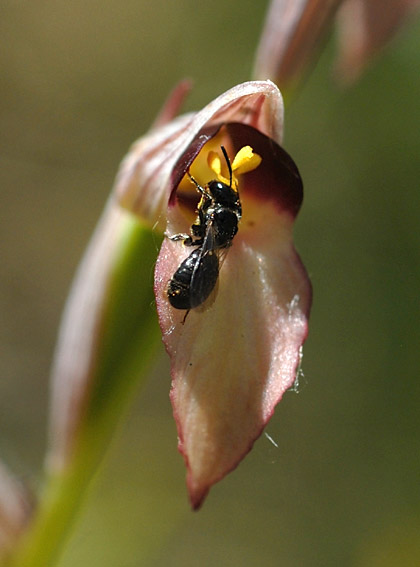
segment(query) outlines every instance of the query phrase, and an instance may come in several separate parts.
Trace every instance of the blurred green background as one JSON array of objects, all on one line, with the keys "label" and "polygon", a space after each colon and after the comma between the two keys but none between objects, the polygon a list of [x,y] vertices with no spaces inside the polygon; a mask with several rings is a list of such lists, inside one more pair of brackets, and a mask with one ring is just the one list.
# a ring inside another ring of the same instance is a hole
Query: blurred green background
[{"label": "blurred green background", "polygon": [[[192,514],[187,503],[182,458],[178,455],[169,399],[169,368],[163,349],[147,387],[140,394],[101,471],[58,567],[208,566],[381,567],[420,566],[420,503],[419,258],[420,22],[412,22],[355,86],[343,92],[330,80],[334,46],[330,41],[320,62],[287,113],[285,146],[299,165],[305,184],[305,202],[296,226],[296,242],[314,285],[314,302],[299,394],[287,393],[266,430],[279,447],[263,436],[239,468],[212,490],[201,512]],[[266,5],[255,1],[131,1],[15,2],[3,1],[0,28],[0,455],[24,481],[35,487],[40,479],[47,421],[49,368],[61,312],[73,274],[112,185],[116,170],[129,145],[148,128],[170,88],[181,78],[188,76],[196,82],[187,109],[199,108],[232,85],[248,79]]]}]

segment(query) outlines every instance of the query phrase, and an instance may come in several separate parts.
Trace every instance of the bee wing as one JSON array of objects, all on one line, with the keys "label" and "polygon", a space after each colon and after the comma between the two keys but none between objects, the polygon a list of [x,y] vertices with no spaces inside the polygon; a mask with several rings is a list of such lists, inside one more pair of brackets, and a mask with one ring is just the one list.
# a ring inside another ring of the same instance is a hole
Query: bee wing
[{"label": "bee wing", "polygon": [[[219,277],[215,280],[214,286],[209,295],[207,299],[203,304],[203,311],[207,309],[212,305],[216,298],[218,292],[219,282]],[[218,276],[228,252],[229,248],[219,248],[214,251],[215,256],[217,257],[218,265]],[[200,311],[200,307],[198,307],[196,311]]]},{"label": "bee wing", "polygon": [[219,272],[225,260],[231,244],[227,246],[223,247],[217,246],[215,244],[215,229],[211,223],[207,231],[204,239],[202,248],[212,250],[217,256],[219,264]]},{"label": "bee wing", "polygon": [[207,227],[203,242],[199,249],[199,253],[192,273],[190,287],[191,302],[192,308],[197,307],[205,302],[215,287],[217,282],[219,271],[219,256],[218,251],[215,247],[214,230],[210,223]]}]

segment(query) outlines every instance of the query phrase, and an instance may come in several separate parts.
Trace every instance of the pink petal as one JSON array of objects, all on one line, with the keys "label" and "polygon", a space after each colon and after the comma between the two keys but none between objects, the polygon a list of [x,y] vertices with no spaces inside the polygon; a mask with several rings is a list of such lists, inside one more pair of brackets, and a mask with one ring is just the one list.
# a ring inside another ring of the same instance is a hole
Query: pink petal
[{"label": "pink petal", "polygon": [[257,53],[254,74],[256,78],[269,78],[276,82],[282,89],[292,87],[298,81],[305,70],[318,54],[318,48],[331,21],[341,0],[272,0],[269,8]]},{"label": "pink petal", "polygon": [[264,223],[243,238],[238,234],[221,270],[216,300],[213,306],[203,312],[197,309],[189,313],[184,325],[180,324],[186,312],[173,310],[166,299],[166,284],[179,264],[179,243],[164,240],[156,269],[156,297],[161,326],[164,331],[164,342],[171,358],[173,385],[171,397],[178,428],[180,450],[184,456],[188,468],[187,483],[193,508],[198,508],[212,485],[234,468],[250,449],[268,421],[284,392],[293,385],[300,360],[300,349],[306,337],[311,295],[311,288],[306,272],[293,246],[291,232],[293,218],[287,211],[280,214],[267,203],[264,212]]},{"label": "pink petal", "polygon": [[[226,122],[238,122],[252,126],[276,141],[281,142],[283,126],[283,104],[281,94],[275,85],[269,81],[251,81],[236,86],[218,97],[199,112],[185,115],[173,120],[162,127],[153,129],[145,136],[135,143],[122,164],[116,180],[115,191],[120,204],[145,221],[164,230],[166,226],[166,216],[168,200],[174,185],[173,174],[175,166],[182,155],[187,154],[191,145],[202,129]],[[168,102],[166,106],[174,113],[176,105]]]},{"label": "pink petal", "polygon": [[269,8],[257,53],[254,74],[255,78],[273,79],[283,90],[294,88],[308,67],[315,62],[323,42],[328,34],[338,9],[339,47],[337,73],[342,82],[350,82],[355,80],[377,52],[392,38],[401,26],[420,5],[420,0],[272,0]]},{"label": "pink petal", "polygon": [[340,9],[338,15],[339,45],[339,52],[337,64],[337,74],[341,80],[348,83],[357,79],[365,67],[371,60],[397,32],[405,21],[420,7],[420,0],[370,0],[347,0]]},{"label": "pink petal", "polygon": [[185,79],[180,81],[170,93],[154,122],[152,128],[153,129],[164,126],[173,120],[177,116],[192,88],[192,81]]}]

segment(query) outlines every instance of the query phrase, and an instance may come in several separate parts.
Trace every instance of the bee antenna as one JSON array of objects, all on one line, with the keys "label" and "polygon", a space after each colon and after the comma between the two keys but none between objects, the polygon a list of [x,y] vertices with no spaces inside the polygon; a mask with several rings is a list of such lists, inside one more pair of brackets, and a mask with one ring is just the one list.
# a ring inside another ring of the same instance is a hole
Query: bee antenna
[{"label": "bee antenna", "polygon": [[195,186],[200,193],[206,197],[209,198],[209,196],[205,188],[203,188],[193,176],[187,170],[187,174],[191,181]]},{"label": "bee antenna", "polygon": [[232,186],[233,174],[231,164],[226,150],[224,146],[221,146],[221,149],[225,158],[228,168],[229,172],[230,182],[230,188],[232,188]]},{"label": "bee antenna", "polygon": [[194,177],[191,175],[189,171],[187,171],[187,174],[193,184],[201,191],[202,188],[201,187]]}]

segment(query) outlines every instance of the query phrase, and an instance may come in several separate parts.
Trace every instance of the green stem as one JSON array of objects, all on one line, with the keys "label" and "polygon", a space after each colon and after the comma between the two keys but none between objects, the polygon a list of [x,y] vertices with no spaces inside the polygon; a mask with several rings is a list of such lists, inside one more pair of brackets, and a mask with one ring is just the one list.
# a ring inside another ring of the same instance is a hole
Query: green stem
[{"label": "green stem", "polygon": [[[84,432],[83,439],[80,439],[76,457],[69,468],[60,474],[48,478],[41,496],[40,503],[34,522],[21,547],[7,565],[11,567],[47,567],[55,565],[67,539],[83,502],[91,482],[97,471],[110,444],[114,432],[131,397],[131,390],[124,392],[120,391],[119,407],[113,409],[112,414]],[[155,333],[155,339],[160,339],[159,333]]]},{"label": "green stem", "polygon": [[118,425],[140,383],[145,379],[151,358],[161,340],[153,302],[151,276],[159,242],[155,235],[130,216],[123,218],[120,230],[116,236],[119,240],[116,247],[100,317],[100,334],[95,353],[95,363],[90,371],[87,389],[88,393],[73,444],[72,456],[59,472],[48,473],[33,520],[14,553],[6,563],[7,567],[50,567],[56,564],[90,484],[109,446]]}]

